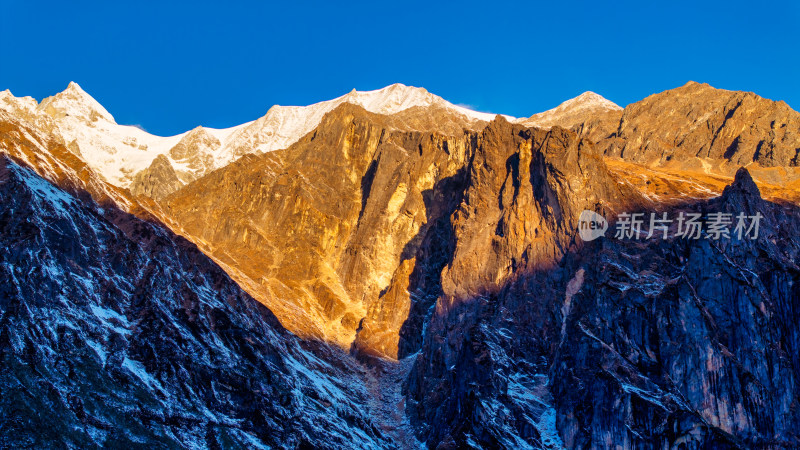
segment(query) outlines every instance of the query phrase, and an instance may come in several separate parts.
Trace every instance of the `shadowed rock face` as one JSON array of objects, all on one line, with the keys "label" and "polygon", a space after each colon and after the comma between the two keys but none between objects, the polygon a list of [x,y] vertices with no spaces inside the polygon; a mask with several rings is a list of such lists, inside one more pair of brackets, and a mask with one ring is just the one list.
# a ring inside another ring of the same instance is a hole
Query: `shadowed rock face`
[{"label": "shadowed rock face", "polygon": [[167,447],[327,446],[385,448],[389,443],[370,421],[363,372],[339,351],[323,345],[301,342],[282,328],[273,314],[242,291],[226,274],[188,242],[159,227],[112,208],[98,208],[91,200],[76,198],[2,156],[0,163],[0,242],[4,250],[0,256],[0,370],[0,447],[129,447],[152,442]]},{"label": "shadowed rock face", "polygon": [[616,135],[599,144],[606,154],[641,163],[656,164],[687,161],[695,157],[727,161],[736,167],[756,162],[765,167],[800,166],[800,115],[785,103],[764,99],[752,93],[715,89],[706,84],[690,82],[684,86],[648,97],[625,108]]},{"label": "shadowed rock face", "polygon": [[590,142],[578,139],[574,133],[555,126],[548,132],[511,125],[499,118],[482,132],[473,157],[467,169],[469,175],[463,201],[451,218],[455,243],[453,256],[442,273],[444,294],[454,299],[468,298],[487,290],[498,290],[516,271],[551,265],[578,243],[573,240],[578,217],[583,209],[596,209],[611,213],[628,204],[637,204],[638,195],[619,186]]},{"label": "shadowed rock face", "polygon": [[800,210],[764,202],[748,173],[743,169],[719,199],[682,206],[685,211],[760,214],[764,215],[758,240],[621,240],[602,238],[564,256],[555,268],[521,271],[496,292],[464,298],[457,306],[434,314],[407,386],[411,416],[421,425],[423,440],[454,448],[473,442],[483,446],[601,447],[648,448],[683,445],[688,448],[769,446],[788,449],[800,444],[797,432],[800,362],[796,356],[800,338],[797,323],[800,244],[794,231],[800,224]]}]

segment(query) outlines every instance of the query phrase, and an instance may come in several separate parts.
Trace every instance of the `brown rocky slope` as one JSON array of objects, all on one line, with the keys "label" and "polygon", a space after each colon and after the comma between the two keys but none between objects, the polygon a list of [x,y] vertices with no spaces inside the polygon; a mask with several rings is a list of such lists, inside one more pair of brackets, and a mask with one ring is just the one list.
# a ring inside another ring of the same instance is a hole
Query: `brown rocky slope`
[{"label": "brown rocky slope", "polygon": [[697,158],[710,160],[715,164],[722,162],[729,163],[728,174],[735,172],[736,167],[756,163],[764,167],[797,167],[800,163],[800,113],[793,110],[784,102],[765,99],[753,93],[716,89],[706,84],[690,82],[681,87],[650,96],[625,108],[615,135],[601,141],[600,145],[607,155],[620,157],[638,163],[664,165],[675,163],[701,165]]}]

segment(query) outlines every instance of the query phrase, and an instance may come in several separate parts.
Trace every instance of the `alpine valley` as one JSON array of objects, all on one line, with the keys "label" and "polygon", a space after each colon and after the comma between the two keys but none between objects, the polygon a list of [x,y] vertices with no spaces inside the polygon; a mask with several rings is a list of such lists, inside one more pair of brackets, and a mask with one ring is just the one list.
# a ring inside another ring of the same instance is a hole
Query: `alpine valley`
[{"label": "alpine valley", "polygon": [[[800,449],[800,114],[784,103],[692,82],[621,108],[591,91],[525,119],[482,113],[454,105],[424,89],[397,84],[306,106],[272,106],[263,117],[228,129],[197,128],[164,138],[117,121],[76,83],[42,101],[0,93],[0,448],[491,448]],[[757,237],[686,239],[671,225],[664,238],[614,237],[614,228],[631,212],[673,216],[685,214],[762,217]],[[595,211],[610,220],[607,236],[585,242],[578,234],[582,211]]]}]

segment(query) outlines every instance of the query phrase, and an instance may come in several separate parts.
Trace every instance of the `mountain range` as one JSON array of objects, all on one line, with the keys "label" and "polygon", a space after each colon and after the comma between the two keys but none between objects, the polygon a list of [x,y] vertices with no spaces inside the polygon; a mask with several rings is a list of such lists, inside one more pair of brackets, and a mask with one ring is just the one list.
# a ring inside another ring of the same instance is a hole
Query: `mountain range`
[{"label": "mountain range", "polygon": [[[480,113],[450,103],[424,89],[397,84],[306,106],[272,106],[262,118],[224,130],[199,127],[176,136],[161,137],[121,124],[77,84],[43,101],[0,92],[0,235],[5,249],[0,264],[0,356],[3,360],[0,445],[13,446],[216,448],[792,448],[800,446],[800,269],[796,261],[800,252],[800,115],[784,103],[691,82],[621,108],[591,91],[527,118]],[[611,237],[614,226],[631,213],[763,216],[759,235],[753,239]],[[587,243],[577,235],[585,209],[603,215],[613,228],[606,236]]]}]

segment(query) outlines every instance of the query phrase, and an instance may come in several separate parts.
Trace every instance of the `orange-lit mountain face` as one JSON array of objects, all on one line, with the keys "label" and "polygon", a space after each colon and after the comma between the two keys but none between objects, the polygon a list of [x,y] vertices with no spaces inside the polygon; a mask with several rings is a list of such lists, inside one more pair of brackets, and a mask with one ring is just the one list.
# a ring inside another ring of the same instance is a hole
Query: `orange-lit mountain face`
[{"label": "orange-lit mountain face", "polygon": [[[142,417],[122,421],[94,404],[75,407],[68,382],[49,373],[24,372],[24,377],[50,382],[73,411],[57,419],[66,428],[82,422],[85,431],[75,442],[110,443],[99,422],[133,431],[160,407],[173,408],[182,420],[161,420],[154,435],[189,436],[201,443],[254,440],[266,445],[362,445],[368,447],[589,447],[615,443],[623,447],[800,446],[797,383],[800,378],[800,305],[797,228],[800,224],[800,115],[781,102],[692,82],[622,108],[590,92],[529,118],[496,117],[460,108],[422,89],[396,85],[303,107],[274,107],[262,118],[224,131],[199,127],[176,137],[159,137],[115,123],[112,115],[76,85],[42,102],[0,93],[0,151],[6,154],[0,185],[9,201],[2,215],[6,287],[0,346],[16,368],[47,360],[49,350],[67,345],[63,333],[23,334],[20,327],[37,316],[61,313],[75,332],[70,348],[96,349],[99,360],[83,350],[59,365],[92,359],[103,389],[116,393],[130,376],[153,405]],[[614,228],[627,213],[760,215],[764,219],[759,237],[741,240],[613,238]],[[578,234],[583,210],[598,212],[612,222],[607,237],[585,243]],[[322,432],[307,424],[287,425],[281,421],[304,410],[336,432]],[[259,414],[236,397],[245,393],[283,406]],[[211,356],[199,368],[186,359],[169,359],[181,349]],[[28,290],[51,273],[61,273],[47,290]],[[226,358],[246,365],[247,374],[219,365]],[[20,239],[22,229],[41,231],[35,239]],[[39,309],[31,315],[19,309],[34,302]],[[323,409],[350,399],[328,416]],[[113,395],[109,402],[122,404],[132,399]],[[219,431],[236,421],[238,432]],[[276,391],[276,376],[289,380]],[[28,402],[25,415],[42,406]],[[24,273],[36,265],[53,269]]]}]

